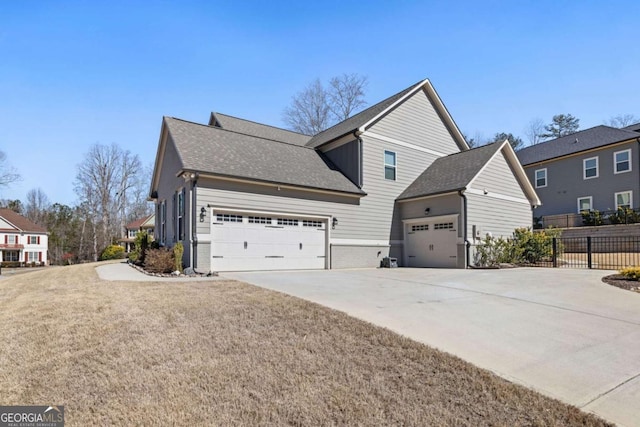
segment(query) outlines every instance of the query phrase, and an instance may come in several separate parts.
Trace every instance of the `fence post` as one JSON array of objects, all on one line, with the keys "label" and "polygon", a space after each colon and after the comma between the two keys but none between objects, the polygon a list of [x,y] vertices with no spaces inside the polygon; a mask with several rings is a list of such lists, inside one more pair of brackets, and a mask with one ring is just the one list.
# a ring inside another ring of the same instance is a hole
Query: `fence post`
[{"label": "fence post", "polygon": [[587,258],[588,268],[591,269],[592,269],[592,240],[591,236],[587,236]]},{"label": "fence post", "polygon": [[552,242],[552,257],[553,267],[556,268],[557,266],[557,238],[555,237],[553,237]]}]

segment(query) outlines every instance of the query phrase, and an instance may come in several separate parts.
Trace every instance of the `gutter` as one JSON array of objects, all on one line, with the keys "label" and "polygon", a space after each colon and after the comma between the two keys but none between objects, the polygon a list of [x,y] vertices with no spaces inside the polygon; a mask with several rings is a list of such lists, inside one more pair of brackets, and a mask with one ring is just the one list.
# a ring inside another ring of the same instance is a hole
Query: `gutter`
[{"label": "gutter", "polygon": [[196,204],[197,200],[197,183],[199,176],[197,173],[192,182],[191,195],[191,243],[190,260],[191,268],[195,270],[197,263],[197,245],[198,245],[196,228],[197,228],[196,222],[197,218],[197,208]]},{"label": "gutter", "polygon": [[362,168],[363,160],[363,142],[360,136],[362,133],[358,128],[352,133],[358,142],[358,154],[359,158],[358,165],[358,187],[362,190],[363,182],[363,166]]},{"label": "gutter", "polygon": [[470,243],[468,240],[467,214],[467,199],[463,189],[458,191],[458,193],[462,199],[463,203],[463,213],[464,217],[463,222],[463,228],[465,248],[465,268],[469,268],[470,264]]}]

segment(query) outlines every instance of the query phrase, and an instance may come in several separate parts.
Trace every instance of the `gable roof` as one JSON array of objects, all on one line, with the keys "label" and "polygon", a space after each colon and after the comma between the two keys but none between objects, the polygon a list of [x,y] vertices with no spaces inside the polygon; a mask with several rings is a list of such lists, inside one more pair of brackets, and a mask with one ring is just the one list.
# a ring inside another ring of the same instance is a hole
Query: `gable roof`
[{"label": "gable roof", "polygon": [[442,157],[435,160],[404,192],[400,194],[396,200],[401,201],[423,197],[460,191],[464,191],[481,172],[484,168],[498,153],[502,152],[507,162],[511,168],[524,193],[531,205],[537,206],[542,205],[524,170],[518,160],[515,153],[508,140],[505,140]]},{"label": "gable roof", "polygon": [[224,177],[243,178],[250,180],[313,189],[325,190],[360,195],[366,194],[354,184],[327,158],[321,153],[311,148],[272,140],[230,131],[221,128],[203,125],[165,116],[163,124],[174,142],[181,163],[182,170]]},{"label": "gable roof", "polygon": [[126,225],[125,228],[128,230],[137,230],[139,229],[154,216],[156,215],[152,214],[138,219]]},{"label": "gable roof", "polygon": [[464,190],[467,186],[496,152],[502,148],[504,141],[494,143],[438,158],[411,184],[398,196],[397,200],[403,200]]},{"label": "gable roof", "polygon": [[628,140],[639,138],[638,133],[629,130],[613,128],[605,125],[601,125],[581,131],[559,138],[544,142],[518,150],[517,155],[522,165],[527,165],[568,155]]},{"label": "gable roof", "polygon": [[305,145],[311,138],[311,136],[284,129],[255,122],[215,112],[212,112],[210,118],[209,125],[218,127],[239,133],[282,142],[299,145]]},{"label": "gable roof", "polygon": [[425,89],[429,98],[440,115],[445,125],[449,130],[461,149],[465,150],[469,148],[464,138],[428,79],[425,79],[389,97],[378,103],[343,121],[315,135],[307,144],[307,146],[316,148],[324,144],[351,133],[362,132],[380,118],[405,100],[420,89]]},{"label": "gable roof", "polygon": [[0,218],[4,219],[8,223],[14,226],[16,231],[24,232],[43,233],[47,233],[46,229],[34,223],[25,217],[17,213],[10,209],[6,208],[0,208]]}]

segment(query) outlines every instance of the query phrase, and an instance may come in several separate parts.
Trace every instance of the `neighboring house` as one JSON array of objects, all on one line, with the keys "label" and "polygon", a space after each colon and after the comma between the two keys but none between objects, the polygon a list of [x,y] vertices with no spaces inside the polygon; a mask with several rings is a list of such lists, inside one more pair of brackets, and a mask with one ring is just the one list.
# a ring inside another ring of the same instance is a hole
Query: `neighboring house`
[{"label": "neighboring house", "polygon": [[212,113],[208,126],[168,117],[163,119],[150,196],[156,203],[156,239],[163,245],[170,246],[179,241],[184,244],[184,264],[202,272],[211,271],[375,267],[387,256],[395,257],[403,266],[463,268],[469,264],[476,239],[487,235],[510,236],[515,228],[532,226],[531,208],[540,203],[508,141],[471,150],[429,81],[425,79],[313,137],[217,113]]},{"label": "neighboring house", "polygon": [[517,155],[542,202],[534,213],[536,217],[573,214],[574,221],[566,225],[581,225],[582,221],[578,214],[582,211],[595,210],[604,211],[615,210],[620,207],[637,208],[640,204],[640,153],[638,146],[640,135],[640,124],[621,129],[601,125],[559,138],[534,145],[518,151]]},{"label": "neighboring house", "polygon": [[125,226],[125,237],[121,238],[119,241],[124,248],[126,252],[131,252],[134,248],[134,244],[137,233],[142,231],[146,231],[150,237],[154,237],[155,221],[155,214],[151,214],[130,223]]},{"label": "neighboring house", "polygon": [[0,208],[0,262],[18,262],[22,264],[31,264],[46,265],[48,261],[48,233],[44,228],[35,224],[28,219],[10,209],[4,208]]}]

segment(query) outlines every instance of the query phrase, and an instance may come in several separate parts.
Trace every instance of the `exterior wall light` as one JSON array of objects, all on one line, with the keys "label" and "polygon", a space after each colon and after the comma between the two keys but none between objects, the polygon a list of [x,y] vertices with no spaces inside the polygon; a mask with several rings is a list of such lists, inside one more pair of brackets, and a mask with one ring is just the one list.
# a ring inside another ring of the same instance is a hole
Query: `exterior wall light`
[{"label": "exterior wall light", "polygon": [[338,220],[335,216],[332,220],[332,229],[335,229],[338,224]]},{"label": "exterior wall light", "polygon": [[428,206],[426,209],[425,207],[424,214],[425,215],[429,215],[430,211],[430,209]]},{"label": "exterior wall light", "polygon": [[200,222],[204,222],[206,214],[206,208],[203,206],[200,211],[199,218]]}]

